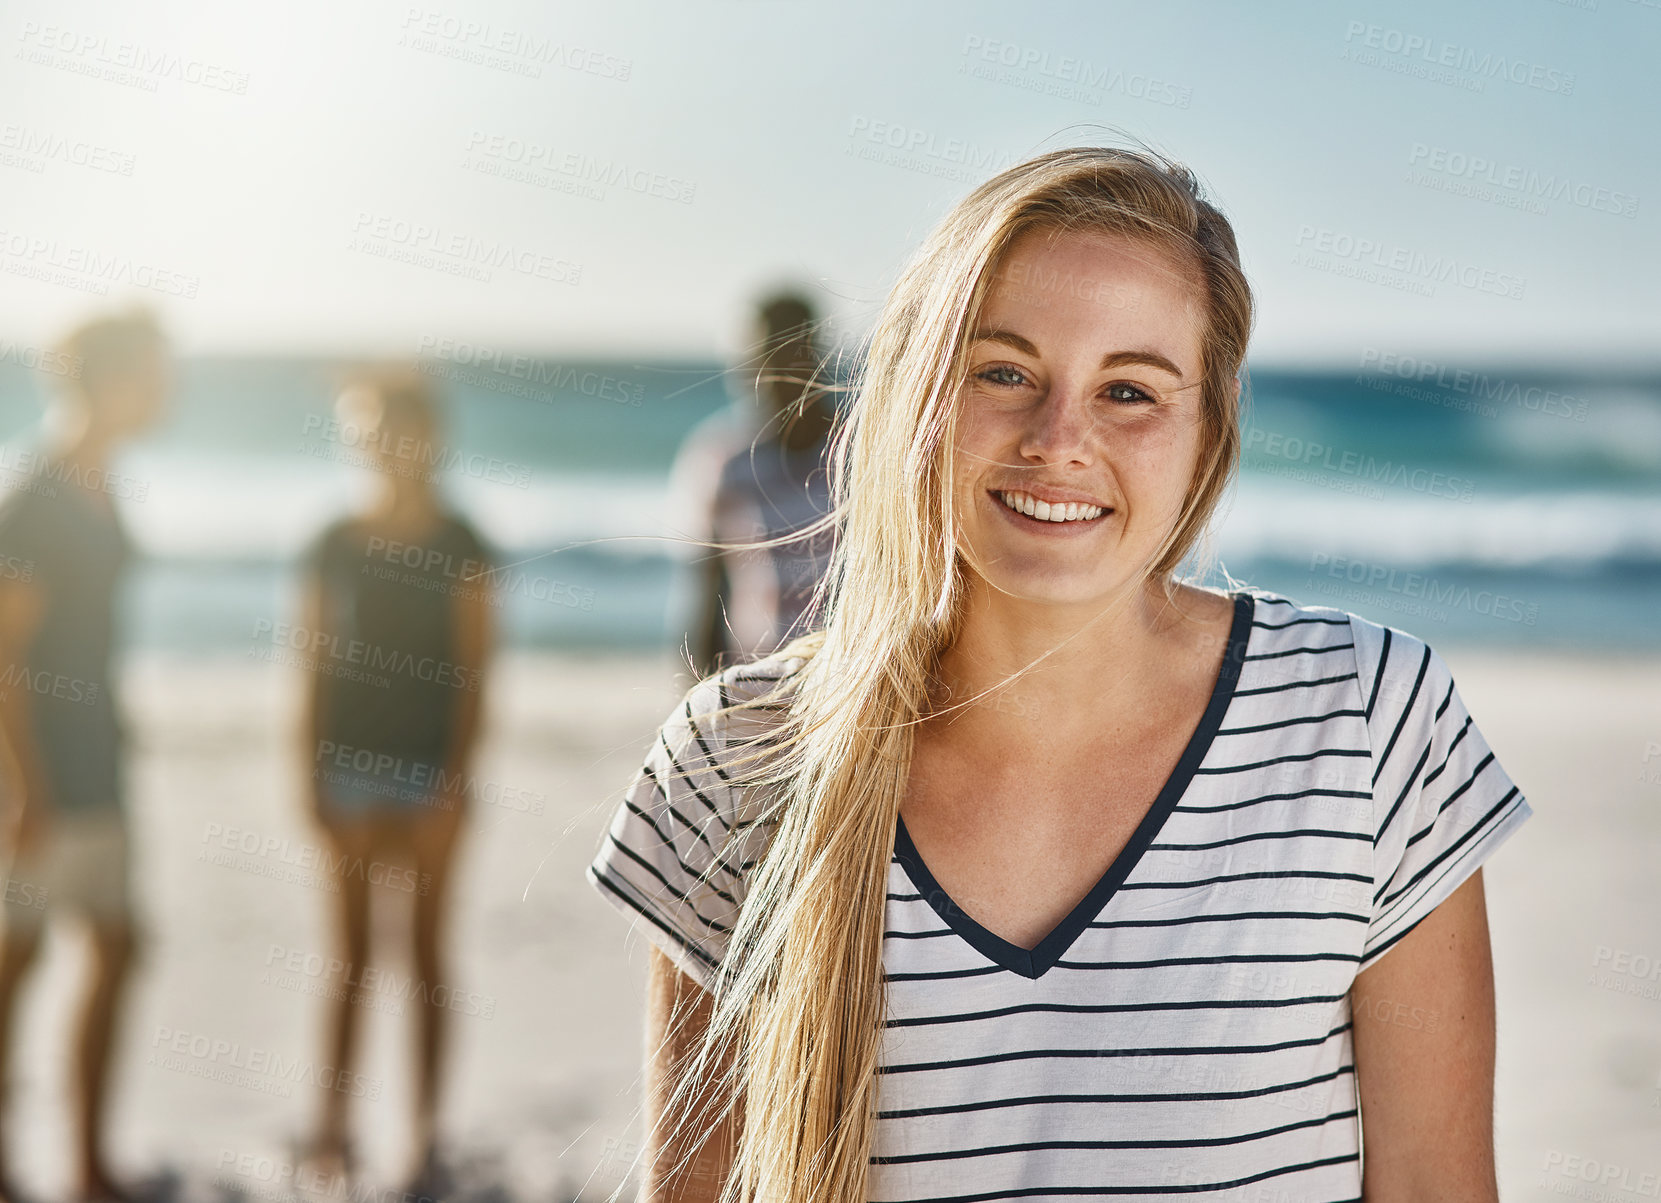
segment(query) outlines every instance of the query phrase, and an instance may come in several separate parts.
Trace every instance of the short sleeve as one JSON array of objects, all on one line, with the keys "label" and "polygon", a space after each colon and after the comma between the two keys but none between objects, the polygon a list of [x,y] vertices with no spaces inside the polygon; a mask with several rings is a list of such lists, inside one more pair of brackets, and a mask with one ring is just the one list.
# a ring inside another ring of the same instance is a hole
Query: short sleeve
[{"label": "short sleeve", "polygon": [[1373,964],[1478,870],[1493,852],[1533,813],[1529,803],[1498,760],[1468,711],[1443,658],[1426,643],[1403,632],[1351,617],[1372,752],[1374,839],[1373,899],[1358,973]]},{"label": "short sleeve", "polygon": [[688,976],[710,991],[743,902],[746,874],[758,856],[760,830],[748,797],[723,762],[738,724],[714,712],[746,696],[735,667],[695,685],[661,727],[612,820],[599,851],[585,873],[589,883]]}]

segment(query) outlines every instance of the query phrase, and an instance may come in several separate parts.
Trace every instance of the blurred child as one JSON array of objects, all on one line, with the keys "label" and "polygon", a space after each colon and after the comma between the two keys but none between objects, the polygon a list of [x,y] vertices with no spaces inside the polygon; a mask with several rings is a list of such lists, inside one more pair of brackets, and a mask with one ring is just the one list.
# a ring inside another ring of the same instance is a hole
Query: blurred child
[{"label": "blurred child", "polygon": [[[335,854],[337,955],[357,978],[370,955],[370,885],[379,883],[383,895],[413,893],[413,960],[418,989],[418,1050],[414,1117],[419,1186],[435,1172],[434,1139],[447,1020],[443,1001],[455,989],[442,951],[450,872],[468,800],[469,769],[479,727],[485,662],[491,638],[488,555],[472,525],[448,508],[432,484],[441,436],[435,400],[423,377],[395,374],[362,379],[344,390],[337,405],[354,446],[367,448],[381,484],[369,508],[335,522],[318,538],[305,559],[304,624],[322,650],[313,665],[304,726],[312,810]],[[321,1173],[351,1171],[345,1091],[329,1091],[309,1155]],[[350,988],[332,1000],[326,1061],[338,1075],[351,1075],[357,1052],[357,1007]],[[391,860],[412,866],[413,871],[377,872]]]}]

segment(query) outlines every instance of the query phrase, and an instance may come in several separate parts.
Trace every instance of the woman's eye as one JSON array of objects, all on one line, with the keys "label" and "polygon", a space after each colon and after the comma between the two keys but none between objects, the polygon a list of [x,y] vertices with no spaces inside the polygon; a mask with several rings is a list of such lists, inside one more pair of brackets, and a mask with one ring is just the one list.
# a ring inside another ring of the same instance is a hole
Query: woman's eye
[{"label": "woman's eye", "polygon": [[1127,404],[1145,402],[1152,402],[1154,398],[1137,386],[1124,382],[1120,382],[1108,386],[1107,391],[1110,398],[1116,402]]},{"label": "woman's eye", "polygon": [[982,370],[977,373],[977,378],[992,384],[1009,387],[1017,386],[1026,382],[1024,374],[1018,369],[1009,365],[997,365]]}]

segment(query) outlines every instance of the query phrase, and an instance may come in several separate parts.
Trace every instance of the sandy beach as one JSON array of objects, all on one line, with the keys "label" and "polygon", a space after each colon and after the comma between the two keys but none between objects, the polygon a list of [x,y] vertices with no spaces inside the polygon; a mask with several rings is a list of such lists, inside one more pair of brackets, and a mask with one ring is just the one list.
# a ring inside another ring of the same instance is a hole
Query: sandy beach
[{"label": "sandy beach", "polygon": [[[313,869],[317,840],[300,816],[296,674],[261,661],[148,655],[131,663],[123,694],[134,728],[135,891],[149,937],[131,993],[114,1099],[114,1154],[121,1169],[175,1197],[290,1196],[289,1143],[308,1128],[329,1069],[319,1065],[329,897]],[[500,657],[488,689],[488,729],[477,770],[486,800],[476,803],[455,887],[452,982],[440,983],[455,1020],[443,1131],[459,1163],[459,1197],[600,1200],[624,1181],[640,1138],[636,1117],[646,945],[583,882],[582,872],[651,735],[680,694],[672,654],[590,657],[516,652]],[[1661,660],[1475,650],[1438,644],[1496,754],[1528,795],[1537,815],[1486,868],[1499,1000],[1498,1151],[1503,1198],[1645,1198],[1661,1159]],[[80,948],[57,932],[23,1002],[8,1139],[21,1181],[49,1199],[65,1191],[64,1040]],[[356,1197],[398,1185],[406,1151],[409,1029],[417,990],[406,964],[384,960],[353,978],[366,1003],[366,1053],[352,1092],[364,1174]]]}]

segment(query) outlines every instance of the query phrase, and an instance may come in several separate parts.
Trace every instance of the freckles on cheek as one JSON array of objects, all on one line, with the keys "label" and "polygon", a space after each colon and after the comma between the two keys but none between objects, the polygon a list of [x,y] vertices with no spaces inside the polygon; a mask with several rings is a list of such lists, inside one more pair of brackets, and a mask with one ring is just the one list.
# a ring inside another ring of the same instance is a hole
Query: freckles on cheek
[{"label": "freckles on cheek", "polygon": [[1011,445],[1018,440],[994,415],[977,414],[970,410],[959,418],[954,446],[960,475],[972,475],[1000,463],[1018,463],[1019,459]]},{"label": "freckles on cheek", "polygon": [[957,417],[958,439],[963,440],[984,440],[990,437],[997,437],[1004,427],[1012,424],[1012,416],[986,404],[978,404],[972,396],[963,404]]},{"label": "freckles on cheek", "polygon": [[1170,422],[1144,420],[1124,424],[1115,432],[1114,447],[1117,459],[1129,465],[1134,465],[1144,473],[1156,473],[1183,457],[1187,442],[1191,441],[1190,432]]},{"label": "freckles on cheek", "polygon": [[1130,438],[1120,438],[1115,462],[1127,492],[1134,498],[1139,496],[1148,512],[1158,512],[1180,509],[1197,466],[1198,447],[1195,427],[1191,424],[1167,423],[1149,423]]}]

